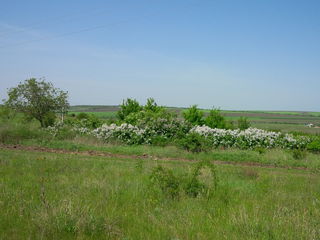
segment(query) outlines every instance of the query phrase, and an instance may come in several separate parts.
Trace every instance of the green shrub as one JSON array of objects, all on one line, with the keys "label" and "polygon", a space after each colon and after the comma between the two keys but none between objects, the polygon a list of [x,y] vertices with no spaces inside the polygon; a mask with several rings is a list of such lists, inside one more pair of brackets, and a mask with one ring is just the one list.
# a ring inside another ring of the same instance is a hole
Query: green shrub
[{"label": "green shrub", "polygon": [[128,116],[132,113],[136,113],[142,110],[143,108],[138,102],[137,100],[128,98],[129,99],[122,101],[124,102],[120,105],[120,109],[117,113],[118,118],[123,121],[125,120],[127,116]]},{"label": "green shrub", "polygon": [[205,119],[205,125],[211,128],[222,128],[222,129],[226,128],[226,121],[224,117],[219,109],[211,109],[208,115]]},{"label": "green shrub", "polygon": [[208,151],[210,148],[210,143],[205,137],[200,135],[196,133],[190,133],[186,135],[185,136],[185,137],[178,141],[179,145],[179,146],[188,151],[195,153],[203,152],[204,151]]},{"label": "green shrub", "polygon": [[79,113],[76,117],[76,118],[71,117],[67,117],[64,122],[65,125],[68,125],[72,127],[81,128],[94,129],[99,127],[103,124],[103,120],[99,119],[96,115],[92,114],[83,113]]},{"label": "green shrub", "polygon": [[79,120],[85,119],[89,119],[89,114],[82,112],[78,114],[77,114],[76,118]]},{"label": "green shrub", "polygon": [[168,145],[168,143],[172,140],[170,139],[169,139],[163,136],[154,136],[156,137],[152,137],[151,140],[151,144],[157,146],[164,146]]},{"label": "green shrub", "polygon": [[[215,166],[214,164],[208,161],[201,161],[196,164],[190,177],[188,178],[184,187],[185,192],[188,196],[195,197],[202,195],[206,195],[208,197],[216,190],[218,183],[218,179]],[[205,169],[208,169],[211,176],[204,176],[206,182],[201,181],[200,178],[202,173],[200,172]]]},{"label": "green shrub", "polygon": [[157,184],[159,186],[163,193],[170,197],[170,198],[175,199],[179,197],[180,187],[180,183],[179,179],[175,176],[171,170],[163,167],[161,166],[156,166],[152,171],[151,176],[150,174],[150,179],[153,184]]},{"label": "green shrub", "polygon": [[68,126],[65,126],[63,127],[58,130],[56,136],[55,134],[55,138],[59,140],[74,139],[76,136],[76,132],[71,130]]},{"label": "green shrub", "polygon": [[43,118],[43,123],[44,127],[46,127],[53,126],[55,122],[56,118],[56,114],[52,112],[49,112],[45,114]]},{"label": "green shrub", "polygon": [[256,147],[254,150],[260,154],[264,154],[266,152],[266,148],[260,147]]},{"label": "green shrub", "polygon": [[190,108],[183,112],[183,116],[185,120],[186,121],[190,123],[195,126],[198,125],[200,126],[204,124],[203,116],[203,112],[198,109],[196,104],[190,107]]},{"label": "green shrub", "polygon": [[292,155],[294,159],[299,160],[304,159],[306,156],[306,151],[299,149],[293,149],[292,151]]},{"label": "green shrub", "polygon": [[238,127],[240,130],[244,130],[249,128],[250,127],[250,123],[246,117],[240,117],[237,122],[238,123]]},{"label": "green shrub", "polygon": [[157,105],[157,104],[153,98],[148,98],[147,101],[146,105],[143,108],[144,111],[151,112],[155,113],[158,112],[162,111],[164,108],[160,106]]},{"label": "green shrub", "polygon": [[316,140],[314,140],[307,145],[307,150],[317,153],[319,153],[320,151],[320,140],[318,139]]}]

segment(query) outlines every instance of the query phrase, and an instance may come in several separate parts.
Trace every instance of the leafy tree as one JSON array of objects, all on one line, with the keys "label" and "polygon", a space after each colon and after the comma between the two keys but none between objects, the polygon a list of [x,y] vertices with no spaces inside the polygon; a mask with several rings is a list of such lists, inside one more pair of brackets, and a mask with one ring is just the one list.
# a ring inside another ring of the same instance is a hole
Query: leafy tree
[{"label": "leafy tree", "polygon": [[250,127],[250,123],[246,117],[240,117],[238,120],[238,127],[240,130],[244,130]]},{"label": "leafy tree", "polygon": [[143,108],[139,103],[137,100],[128,98],[129,99],[124,100],[122,104],[120,105],[120,109],[117,113],[118,118],[123,121],[124,119],[125,121],[126,117],[132,113],[136,113],[142,110]]},{"label": "leafy tree", "polygon": [[213,128],[226,128],[226,121],[224,117],[219,109],[211,109],[208,115],[205,120],[205,124],[210,127]]},{"label": "leafy tree", "polygon": [[203,116],[203,112],[198,109],[197,106],[198,105],[194,105],[192,106],[184,112],[183,111],[183,115],[185,120],[193,125],[203,125],[204,123]]},{"label": "leafy tree", "polygon": [[54,113],[59,113],[63,116],[64,113],[66,113],[69,107],[68,98],[68,93],[61,90],[53,87],[53,84],[42,79],[31,78],[24,81],[20,83],[17,87],[13,87],[8,90],[8,99],[5,103],[7,106],[17,111],[23,112],[26,115],[39,121],[42,127],[46,127],[52,123],[52,118],[56,118]]},{"label": "leafy tree", "polygon": [[156,112],[154,113],[162,111],[163,107],[157,105],[157,104],[153,98],[148,98],[147,101],[146,105],[144,106],[144,110],[147,111],[152,112]]}]

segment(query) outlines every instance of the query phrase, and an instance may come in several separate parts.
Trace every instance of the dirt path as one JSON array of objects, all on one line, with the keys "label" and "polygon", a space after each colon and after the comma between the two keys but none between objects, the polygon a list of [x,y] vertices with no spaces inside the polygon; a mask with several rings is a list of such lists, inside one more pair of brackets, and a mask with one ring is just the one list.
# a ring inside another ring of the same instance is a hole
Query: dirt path
[{"label": "dirt path", "polygon": [[[142,155],[133,155],[117,154],[99,151],[95,151],[91,150],[87,151],[75,151],[63,149],[55,149],[37,146],[10,145],[0,144],[0,149],[19,150],[34,152],[43,152],[50,153],[67,154],[87,156],[98,156],[111,158],[132,159],[150,159],[157,160],[172,161],[193,162],[197,160],[186,159],[182,158],[175,158],[165,157],[151,156],[146,154]],[[311,170],[305,167],[301,167],[279,166],[268,165],[255,162],[237,162],[225,161],[213,160],[213,163],[221,165],[232,165],[252,167],[270,168],[275,169],[286,169],[307,170]]]}]

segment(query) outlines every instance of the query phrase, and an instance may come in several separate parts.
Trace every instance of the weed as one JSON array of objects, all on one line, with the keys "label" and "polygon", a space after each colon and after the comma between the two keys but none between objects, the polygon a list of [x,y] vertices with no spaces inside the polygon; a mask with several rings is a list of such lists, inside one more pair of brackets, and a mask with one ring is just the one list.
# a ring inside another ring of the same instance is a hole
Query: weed
[{"label": "weed", "polygon": [[203,160],[203,161],[198,162],[193,170],[191,175],[188,179],[185,185],[184,189],[186,194],[193,197],[198,197],[196,196],[203,195],[210,196],[214,190],[216,190],[218,182],[217,174],[216,172],[215,165],[212,163]]},{"label": "weed", "polygon": [[301,160],[305,158],[306,156],[306,151],[299,149],[294,149],[293,151],[292,149],[292,154],[293,158],[297,160]]},{"label": "weed", "polygon": [[177,199],[179,197],[180,185],[179,179],[175,176],[171,170],[163,167],[161,166],[157,166],[157,167],[153,169],[150,178],[152,183],[154,183],[158,184],[162,191],[163,192],[168,196],[173,199]]}]

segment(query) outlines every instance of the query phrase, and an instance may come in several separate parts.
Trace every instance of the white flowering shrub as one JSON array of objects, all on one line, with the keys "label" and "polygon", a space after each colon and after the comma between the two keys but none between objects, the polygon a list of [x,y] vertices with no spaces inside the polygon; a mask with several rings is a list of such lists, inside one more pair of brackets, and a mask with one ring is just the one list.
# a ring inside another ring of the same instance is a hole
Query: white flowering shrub
[{"label": "white flowering shrub", "polygon": [[45,130],[51,135],[54,137],[56,137],[61,130],[64,126],[63,122],[59,121],[56,121],[52,126],[48,126]]},{"label": "white flowering shrub", "polygon": [[305,137],[294,137],[290,134],[284,134],[277,132],[268,131],[260,129],[254,128],[249,128],[245,130],[231,130],[212,128],[205,126],[196,126],[189,131],[192,133],[196,133],[209,139],[214,147],[222,146],[225,147],[236,147],[246,149],[251,149],[259,147],[267,148],[271,148],[278,147],[291,149],[298,148],[305,148],[309,141],[309,139]]},{"label": "white flowering shrub", "polygon": [[135,144],[139,144],[148,143],[148,138],[146,138],[145,130],[139,128],[130,124],[124,123],[119,126],[115,124],[107,125],[105,124],[98,128],[92,131],[92,134],[98,138],[104,140],[104,141],[117,140],[119,141],[130,145]]},{"label": "white flowering shrub", "polygon": [[[279,132],[268,131],[255,128],[250,128],[243,130],[236,129],[236,130],[212,128],[204,125],[191,128],[191,125],[186,122],[177,120],[176,118],[168,118],[157,117],[159,118],[143,119],[138,122],[138,127],[127,123],[123,123],[119,126],[115,124],[108,125],[104,124],[100,127],[93,130],[80,124],[76,124],[71,128],[66,127],[62,122],[56,122],[54,126],[48,127],[47,130],[53,137],[58,137],[70,135],[70,133],[84,135],[92,135],[107,142],[114,141],[118,141],[129,145],[136,144],[154,144],[158,140],[169,142],[175,139],[189,139],[186,143],[191,141],[188,136],[192,134],[197,134],[205,139],[201,146],[222,147],[228,148],[232,147],[244,149],[265,148],[274,148],[276,147],[290,149],[304,149],[310,142],[309,138],[302,136],[294,136],[290,134],[283,134]],[[194,137],[191,139],[198,139]]]}]

